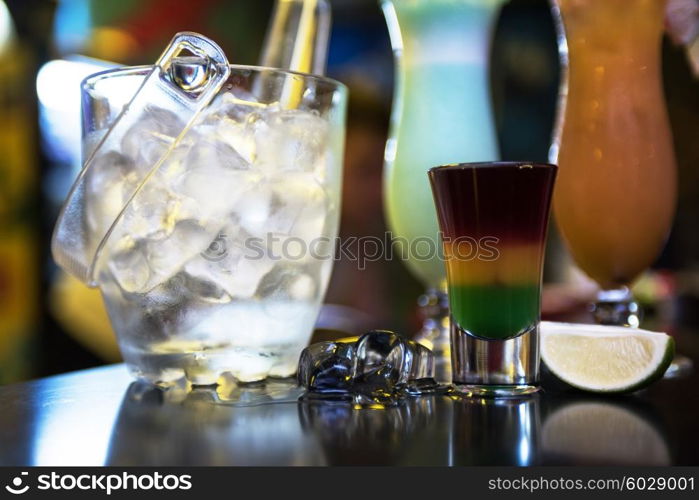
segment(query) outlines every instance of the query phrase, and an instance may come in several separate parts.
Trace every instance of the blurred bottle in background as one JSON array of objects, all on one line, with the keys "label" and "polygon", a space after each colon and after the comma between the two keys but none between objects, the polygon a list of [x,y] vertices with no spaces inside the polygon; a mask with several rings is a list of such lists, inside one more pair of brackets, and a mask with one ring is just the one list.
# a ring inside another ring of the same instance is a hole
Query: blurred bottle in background
[{"label": "blurred bottle in background", "polygon": [[328,47],[331,25],[331,13],[330,6],[327,0],[276,0],[263,47],[261,53],[260,66],[286,69],[294,71],[324,75],[326,71]]},{"label": "blurred bottle in background", "polygon": [[0,2],[0,117],[0,210],[0,384],[28,378],[36,373],[37,335],[41,308],[39,288],[40,284],[39,261],[40,248],[38,179],[39,175],[37,151],[36,114],[32,81],[35,67],[40,58],[42,15],[52,15],[52,2],[43,2],[45,9],[35,11],[36,17],[30,24],[22,8],[17,8],[20,2]]}]

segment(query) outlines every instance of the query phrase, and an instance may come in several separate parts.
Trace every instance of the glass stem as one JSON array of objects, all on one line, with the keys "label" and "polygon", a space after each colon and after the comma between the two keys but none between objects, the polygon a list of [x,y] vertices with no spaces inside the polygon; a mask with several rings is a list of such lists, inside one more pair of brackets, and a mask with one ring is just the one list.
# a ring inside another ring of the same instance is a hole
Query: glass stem
[{"label": "glass stem", "polygon": [[603,290],[598,292],[596,301],[592,306],[592,313],[597,324],[607,325],[626,326],[634,328],[638,327],[642,318],[642,311],[638,303],[634,300],[633,296],[628,287],[620,287],[622,288]]}]

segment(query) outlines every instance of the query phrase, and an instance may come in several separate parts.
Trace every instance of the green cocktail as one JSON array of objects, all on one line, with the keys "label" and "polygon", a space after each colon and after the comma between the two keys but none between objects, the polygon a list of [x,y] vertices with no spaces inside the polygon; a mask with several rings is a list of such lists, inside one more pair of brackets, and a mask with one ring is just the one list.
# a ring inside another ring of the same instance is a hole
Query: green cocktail
[{"label": "green cocktail", "polygon": [[540,306],[540,292],[538,284],[522,284],[506,285],[502,284],[486,285],[473,285],[449,284],[449,290],[451,314],[455,321],[471,332],[477,332],[478,336],[490,339],[502,339],[514,336],[513,332],[518,333],[525,331],[538,321]]}]

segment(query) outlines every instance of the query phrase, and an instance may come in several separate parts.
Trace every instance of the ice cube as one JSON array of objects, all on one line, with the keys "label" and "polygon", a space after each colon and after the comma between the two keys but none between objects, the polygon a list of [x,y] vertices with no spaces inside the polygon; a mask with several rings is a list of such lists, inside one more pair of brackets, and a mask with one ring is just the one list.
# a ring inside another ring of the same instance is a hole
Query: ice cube
[{"label": "ice cube", "polygon": [[212,235],[204,226],[193,220],[183,220],[176,224],[170,236],[166,238],[148,241],[147,250],[148,263],[153,273],[160,277],[161,282],[173,276],[194,256],[204,251],[209,245],[212,239]]},{"label": "ice cube", "polygon": [[218,134],[218,127],[214,126],[200,126],[197,131],[201,137],[189,148],[186,161],[188,166],[200,166],[215,165],[223,169],[242,170],[247,170],[250,166],[250,162],[241,156],[241,154],[230,144],[222,139]]},{"label": "ice cube", "polygon": [[187,298],[184,292],[185,278],[184,274],[180,272],[168,280],[149,291],[145,296],[143,302],[147,311],[152,314],[156,312],[167,311],[186,302]]},{"label": "ice cube", "polygon": [[136,239],[162,239],[171,235],[178,221],[185,217],[183,201],[154,178],[150,180],[141,189],[132,200],[124,212],[118,227],[119,234],[127,234]]},{"label": "ice cube", "polygon": [[232,88],[226,92],[218,95],[208,107],[202,119],[206,123],[216,123],[225,118],[231,119],[241,123],[245,122],[250,114],[254,112],[259,112],[267,108],[267,104],[259,102],[254,95],[242,89],[236,88]]},{"label": "ice cube", "polygon": [[268,183],[264,182],[259,182],[243,193],[236,204],[234,211],[235,216],[237,217],[241,228],[251,235],[264,239],[266,235],[268,222],[272,208],[272,197],[273,193]]},{"label": "ice cube", "polygon": [[286,263],[276,265],[263,279],[255,295],[262,301],[264,312],[271,317],[278,318],[286,322],[292,322],[303,323],[307,322],[306,316],[306,309],[297,307],[296,304],[316,304],[318,289],[317,281],[301,267],[297,265]]},{"label": "ice cube", "polygon": [[108,266],[113,276],[121,288],[128,293],[133,293],[141,291],[146,291],[151,278],[151,270],[146,257],[145,242],[136,240],[127,236],[122,239],[110,249],[108,261]]},{"label": "ice cube", "polygon": [[263,278],[272,268],[275,262],[265,255],[259,255],[248,252],[245,247],[246,233],[237,228],[233,225],[229,225],[212,241],[204,252],[186,264],[185,270],[189,275],[213,284],[225,290],[227,294],[234,298],[249,298],[254,295]]},{"label": "ice cube", "polygon": [[[206,135],[212,137],[237,151],[248,163],[254,163],[256,156],[256,147],[254,135],[254,123],[261,118],[267,104],[257,102],[254,96],[239,89],[233,89],[220,95],[208,108],[201,121],[204,125],[213,129],[211,132],[207,131]],[[197,130],[201,130],[203,126],[197,125]]]},{"label": "ice cube", "polygon": [[357,342],[357,377],[356,384],[361,387],[361,392],[384,393],[392,391],[397,385],[406,383],[409,377],[412,354],[409,349],[406,341],[393,332],[385,330],[373,330],[362,335]]},{"label": "ice cube", "polygon": [[315,279],[300,266],[292,263],[280,263],[269,272],[260,283],[257,294],[260,298],[271,299],[278,301],[313,301],[317,296],[318,287]]},{"label": "ice cube", "polygon": [[208,361],[205,357],[200,360],[200,364],[185,368],[185,375],[187,379],[193,386],[202,387],[212,387],[216,385],[219,374],[205,363]]},{"label": "ice cube", "polygon": [[133,161],[126,156],[114,151],[110,151],[105,154],[97,156],[93,159],[93,165],[86,173],[87,179],[88,193],[96,195],[102,192],[105,187],[123,182],[133,168]]},{"label": "ice cube", "polygon": [[112,222],[116,219],[128,198],[135,191],[136,186],[130,173],[133,168],[133,162],[127,157],[114,151],[95,157],[93,165],[86,173],[86,210],[88,226],[92,232],[99,232],[95,237],[103,237],[103,232],[110,227]]},{"label": "ice cube", "polygon": [[275,171],[295,171],[314,172],[318,163],[322,161],[328,145],[329,122],[316,113],[302,110],[285,110],[273,112],[268,109],[263,116],[261,123],[256,124],[254,131],[257,155],[257,162],[265,168]]},{"label": "ice cube", "polygon": [[251,164],[255,162],[256,158],[256,145],[253,132],[246,122],[247,121],[240,122],[227,117],[222,117],[216,124],[216,138],[221,141],[238,152],[241,157]]},{"label": "ice cube", "polygon": [[303,273],[296,276],[287,284],[287,294],[292,300],[305,301],[313,300],[316,296],[318,287],[315,280],[308,274]]},{"label": "ice cube", "polygon": [[182,272],[184,278],[183,288],[185,289],[188,296],[202,302],[206,303],[219,304],[231,302],[232,297],[221,287],[217,283]]},{"label": "ice cube", "polygon": [[161,156],[162,157],[184,128],[184,124],[176,114],[170,111],[152,106],[147,106],[136,123],[121,138],[121,152],[133,160],[137,169],[142,170],[150,170]]},{"label": "ice cube", "polygon": [[324,393],[346,393],[351,390],[357,367],[357,354],[353,344],[336,342],[322,342],[311,345],[303,350],[299,359],[297,375],[299,384],[309,390]]},{"label": "ice cube", "polygon": [[446,390],[446,387],[439,385],[434,378],[434,357],[432,351],[426,347],[414,341],[407,341],[410,352],[410,367],[409,378],[403,389],[407,394],[412,395],[434,394]]},{"label": "ice cube", "polygon": [[[201,220],[218,219],[226,217],[232,212],[239,203],[240,196],[258,183],[261,176],[256,172],[247,170],[242,157],[231,161],[232,163],[227,164],[221,161],[205,162],[199,154],[219,154],[214,152],[203,153],[201,148],[195,148],[192,152],[195,157],[178,179],[173,184],[173,189],[177,196],[186,197],[197,218]],[[235,164],[236,168],[231,167]]]},{"label": "ice cube", "polygon": [[308,247],[311,241],[323,235],[326,219],[328,215],[329,199],[325,190],[310,174],[293,174],[280,177],[269,183],[274,194],[271,213],[264,227],[266,232],[299,239]]},{"label": "ice cube", "polygon": [[[434,365],[432,351],[412,341],[406,341],[394,333],[386,330],[373,330],[363,335],[354,343],[350,344],[327,342],[311,345],[304,350],[300,359],[298,380],[308,391],[303,399],[311,401],[328,399],[324,393],[343,395],[329,398],[360,406],[393,405],[407,395],[433,394],[443,392],[446,388],[440,385],[433,379]],[[322,376],[321,383],[312,384],[312,376]],[[345,350],[351,351],[348,355]]]},{"label": "ice cube", "polygon": [[409,375],[409,380],[415,380],[435,377],[434,376],[434,360],[432,351],[423,345],[413,341],[409,341],[407,342],[410,352],[411,350],[411,365]]},{"label": "ice cube", "polygon": [[267,377],[275,361],[273,357],[264,354],[253,350],[241,349],[232,352],[229,356],[229,371],[238,381],[246,383],[258,381],[262,380]]},{"label": "ice cube", "polygon": [[114,277],[122,288],[128,293],[144,293],[149,291],[173,277],[192,257],[205,250],[211,241],[212,237],[208,230],[193,220],[185,220],[176,223],[168,237],[157,239],[144,239],[136,240],[128,235],[116,239],[116,243],[112,243],[108,251],[108,265]]}]

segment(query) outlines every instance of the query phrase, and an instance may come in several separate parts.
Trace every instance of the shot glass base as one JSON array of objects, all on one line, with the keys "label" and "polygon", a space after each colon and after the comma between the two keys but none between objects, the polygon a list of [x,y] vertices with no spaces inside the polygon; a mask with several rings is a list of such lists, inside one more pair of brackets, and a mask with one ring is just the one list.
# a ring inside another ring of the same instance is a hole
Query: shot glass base
[{"label": "shot glass base", "polygon": [[452,317],[451,326],[452,352],[452,379],[456,392],[479,397],[514,397],[538,391],[539,371],[539,345],[538,324],[533,325],[525,332],[515,337],[503,339],[487,339],[476,337],[461,328]]},{"label": "shot glass base", "polygon": [[476,398],[516,398],[530,395],[539,391],[541,387],[534,385],[480,385],[453,383],[450,388],[449,395],[457,397]]}]

